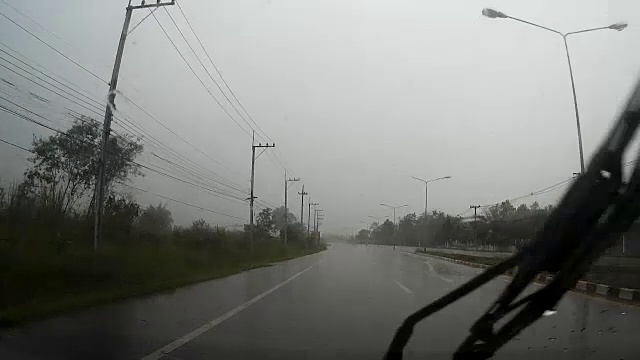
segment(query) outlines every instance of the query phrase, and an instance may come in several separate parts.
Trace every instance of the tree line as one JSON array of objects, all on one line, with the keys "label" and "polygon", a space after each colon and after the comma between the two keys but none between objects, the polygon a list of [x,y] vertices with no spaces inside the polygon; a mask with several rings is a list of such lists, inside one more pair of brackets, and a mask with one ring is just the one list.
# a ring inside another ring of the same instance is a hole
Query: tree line
[{"label": "tree line", "polygon": [[536,201],[530,205],[522,204],[516,207],[507,200],[502,202],[482,209],[477,218],[469,217],[453,216],[440,211],[433,211],[427,215],[411,213],[401,217],[395,225],[388,219],[381,223],[374,222],[367,229],[360,229],[355,237],[355,242],[391,245],[440,247],[441,246],[470,246],[491,245],[498,247],[520,246],[528,242],[541,227],[549,213],[553,210],[553,206],[541,207]]}]

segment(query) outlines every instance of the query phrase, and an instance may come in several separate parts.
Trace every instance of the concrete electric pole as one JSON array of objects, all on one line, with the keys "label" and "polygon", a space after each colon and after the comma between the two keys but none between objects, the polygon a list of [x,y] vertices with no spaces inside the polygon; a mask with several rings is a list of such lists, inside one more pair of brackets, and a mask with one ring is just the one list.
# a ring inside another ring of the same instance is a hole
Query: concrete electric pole
[{"label": "concrete electric pole", "polygon": [[[308,218],[307,235],[308,237],[310,234],[310,228],[311,210],[311,206],[316,206],[320,204],[316,203],[313,203],[309,202]],[[314,214],[315,216],[315,213]]]},{"label": "concrete electric pole", "polygon": [[115,98],[118,79],[124,48],[133,10],[148,8],[154,8],[176,4],[174,0],[167,2],[158,2],[154,4],[147,4],[142,0],[140,5],[131,5],[131,0],[126,8],[124,23],[120,38],[110,81],[106,108],[105,113],[100,153],[101,152],[96,180],[94,211],[94,233],[93,244],[94,252],[97,251],[102,235],[102,222],[104,195],[106,186],[105,181],[105,172],[107,160],[107,147],[111,130],[110,128],[115,107]]},{"label": "concrete electric pole", "polygon": [[474,209],[474,225],[473,223],[474,229],[474,235],[476,244],[475,244],[477,247],[477,209],[481,207],[480,205],[470,205],[470,209]]},{"label": "concrete electric pole", "polygon": [[[252,142],[252,155],[251,170],[250,199],[250,242],[249,246],[251,252],[253,248],[254,226],[254,201],[256,197],[254,195],[255,169],[255,162],[259,156],[263,154],[267,149],[275,147],[275,144],[261,144],[255,145],[254,141],[255,139],[255,133],[254,131]],[[263,148],[262,152],[260,152],[257,157],[255,154],[257,148]]]},{"label": "concrete electric pole", "polygon": [[299,195],[301,195],[301,203],[300,218],[300,222],[303,227],[303,221],[304,203],[304,196],[309,194],[304,190],[304,183],[302,187],[302,192],[298,192]]},{"label": "concrete electric pole", "polygon": [[288,194],[289,182],[296,182],[300,180],[301,179],[297,178],[287,179],[287,174],[285,169],[284,183],[285,187],[284,188],[284,212],[285,210],[284,217],[284,244],[286,247],[287,243],[288,221]]}]

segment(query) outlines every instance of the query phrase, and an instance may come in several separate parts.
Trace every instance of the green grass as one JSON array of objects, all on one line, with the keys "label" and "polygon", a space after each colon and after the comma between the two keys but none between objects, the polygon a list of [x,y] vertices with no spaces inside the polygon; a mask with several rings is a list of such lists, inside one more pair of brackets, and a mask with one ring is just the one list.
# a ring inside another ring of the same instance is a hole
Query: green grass
[{"label": "green grass", "polygon": [[70,311],[133,297],[174,290],[182,286],[226,276],[324,250],[324,248],[309,249],[277,246],[254,250],[255,255],[250,257],[240,252],[218,252],[211,250],[179,248],[174,246],[154,247],[140,247],[103,249],[98,255],[86,252],[69,252],[57,254],[51,252],[15,251],[0,251],[0,327],[8,327]]}]

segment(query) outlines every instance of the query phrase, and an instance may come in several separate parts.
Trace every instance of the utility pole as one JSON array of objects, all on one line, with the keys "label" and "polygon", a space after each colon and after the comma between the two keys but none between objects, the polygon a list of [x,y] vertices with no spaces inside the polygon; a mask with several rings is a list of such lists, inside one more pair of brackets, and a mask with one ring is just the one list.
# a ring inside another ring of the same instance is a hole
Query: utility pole
[{"label": "utility pole", "polygon": [[105,113],[100,153],[101,152],[96,181],[94,211],[94,233],[93,244],[94,252],[96,252],[102,236],[102,217],[105,186],[105,177],[107,158],[107,146],[111,129],[110,130],[113,114],[113,109],[115,109],[115,97],[120,68],[125,44],[133,10],[139,9],[174,5],[175,1],[166,2],[162,3],[158,0],[157,4],[147,4],[142,0],[140,5],[132,6],[130,0],[125,13],[125,18],[118,46],[111,78],[109,84],[108,98]]},{"label": "utility pole", "polygon": [[284,186],[285,184],[284,193],[284,212],[285,210],[284,217],[284,243],[285,247],[287,245],[288,219],[288,209],[287,205],[288,193],[289,182],[296,182],[300,180],[299,178],[287,179],[287,173],[285,168],[285,173],[284,180],[285,178]]},{"label": "utility pole", "polygon": [[474,209],[474,231],[476,246],[478,246],[477,241],[478,240],[477,237],[477,209],[481,207],[480,205],[470,205],[470,209]]},{"label": "utility pole", "polygon": [[322,209],[318,209],[316,212],[316,224],[315,228],[316,240],[316,244],[318,247],[320,239],[320,235],[319,231],[320,221],[324,219],[323,215],[323,211]]},{"label": "utility pole", "polygon": [[[255,130],[252,137],[252,154],[251,171],[251,175],[250,202],[250,244],[249,242],[250,252],[251,252],[253,248],[254,226],[254,201],[256,197],[254,195],[255,166],[255,160],[261,155],[269,148],[275,147],[275,143],[270,145],[268,143],[255,145]],[[255,154],[257,148],[263,148],[262,152],[260,152],[257,157]]]},{"label": "utility pole", "polygon": [[308,193],[304,191],[304,183],[302,187],[302,192],[298,192],[299,195],[301,195],[301,203],[300,218],[300,222],[303,227],[303,220],[304,202],[304,196],[307,195],[308,195]]},{"label": "utility pole", "polygon": [[[316,203],[313,203],[309,202],[308,218],[307,235],[308,237],[310,234],[310,228],[311,210],[311,206],[316,206],[320,204]],[[314,219],[315,217],[315,212],[314,214]]]}]

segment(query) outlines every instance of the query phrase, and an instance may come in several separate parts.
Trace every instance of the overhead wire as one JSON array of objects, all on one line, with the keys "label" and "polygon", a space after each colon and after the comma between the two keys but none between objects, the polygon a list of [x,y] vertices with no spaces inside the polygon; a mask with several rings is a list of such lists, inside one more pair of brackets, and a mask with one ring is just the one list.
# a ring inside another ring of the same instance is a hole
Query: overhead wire
[{"label": "overhead wire", "polygon": [[[174,199],[167,196],[151,192],[120,181],[115,181],[116,183],[132,188],[136,190],[154,195],[171,201],[202,210],[236,219],[243,221],[247,221],[246,219],[236,216],[228,214],[218,211],[201,207],[196,205],[184,202],[180,200]],[[30,153],[34,153],[33,150],[24,147],[6,140],[0,138],[0,142],[4,143],[22,150]]]},{"label": "overhead wire", "polygon": [[[62,135],[81,142],[90,143],[89,139],[83,139],[72,136],[63,131],[47,125],[42,123],[16,111],[8,108],[0,104],[0,110],[11,114],[24,120],[43,127]],[[194,183],[187,180],[182,179],[154,168],[150,165],[146,165],[132,160],[127,160],[130,162],[141,167],[164,176],[193,186],[208,191],[211,196],[217,196],[209,192],[212,192],[211,188],[204,187],[200,185]],[[166,171],[168,170],[155,166],[156,167]]]},{"label": "overhead wire", "polygon": [[[233,98],[255,126],[259,132],[259,135],[262,134],[261,138],[265,141],[275,143],[253,118],[235,94],[233,90],[229,85],[210,55],[201,40],[184,11],[180,5],[180,2],[176,1],[176,4],[184,19],[212,66]],[[273,155],[282,168],[290,173],[294,176],[296,176],[296,174],[283,158],[282,161],[275,150]],[[225,97],[234,108],[238,112],[233,103],[225,94],[216,81],[212,78],[214,82],[218,87]],[[189,46],[199,60],[199,58],[191,46]],[[201,61],[201,64],[206,71],[206,68]],[[207,74],[211,77],[211,75],[207,70]],[[165,9],[169,15],[171,17],[167,9]]]},{"label": "overhead wire", "polygon": [[135,25],[127,32],[127,36],[129,35],[139,26],[150,16],[157,10],[159,9],[159,7],[155,7],[157,8],[152,9],[150,13],[145,16]]},{"label": "overhead wire", "polygon": [[[107,84],[107,81],[103,79],[98,75],[87,68],[71,57],[67,55],[30,31],[13,19],[0,11],[0,15],[2,16],[34,38],[69,61],[95,78],[106,84]],[[268,135],[264,132],[246,110],[241,102],[237,98],[219,71],[194,30],[183,11],[180,9],[182,14],[187,22],[190,28],[196,37],[219,76],[238,104],[256,126],[261,133],[268,139]],[[155,14],[150,13],[147,17],[153,15],[155,19],[158,23],[166,37],[167,37],[190,69],[209,93],[209,94],[223,110],[247,135],[249,133],[234,119],[209,90],[204,83],[199,77],[195,71],[187,61],[170,37],[159,21]],[[18,11],[19,13],[27,18],[48,33],[63,41],[67,42],[24,14]],[[151,118],[160,124],[160,122],[139,106],[131,99],[122,94],[128,101]],[[275,157],[283,168],[286,168],[282,161],[274,154]],[[236,110],[251,129],[252,127],[236,108]],[[228,98],[223,90],[219,87],[224,96],[233,106],[233,104]],[[224,167],[224,166],[204,153],[203,154],[213,161]],[[292,170],[289,170],[290,173],[295,174]],[[181,33],[184,36],[177,25],[176,26]],[[216,81],[216,85],[220,85]],[[191,49],[194,49],[188,44]],[[121,127],[124,124],[120,123]],[[175,132],[171,131],[176,136]],[[56,82],[60,83],[57,79]],[[211,74],[207,70],[207,73]],[[16,116],[20,116],[17,113]],[[170,17],[172,16],[168,13]],[[136,26],[140,24],[139,22]],[[168,129],[165,125],[164,127]],[[69,99],[65,99],[70,101]],[[128,125],[134,124],[132,123]]]},{"label": "overhead wire", "polygon": [[240,125],[240,123],[233,117],[213,94],[188,62],[185,57],[171,38],[164,27],[159,20],[155,14],[152,15],[165,35],[179,55],[200,83],[205,89],[210,96],[218,105],[223,111],[241,130],[249,136],[251,136],[250,132]]},{"label": "overhead wire", "polygon": [[264,132],[242,104],[224,78],[222,74],[217,67],[197,34],[179,3],[180,2],[176,1],[176,5],[184,18],[188,26],[198,42],[210,62],[218,75],[224,84],[241,108],[255,125],[258,130],[266,137],[264,140],[274,142],[274,141],[270,139],[268,135]]},{"label": "overhead wire", "polygon": [[[80,105],[50,89],[45,86],[34,81],[8,68],[1,64],[0,63],[0,67],[4,67],[13,72],[17,75],[22,77],[32,82],[57,95],[78,105]],[[83,119],[82,116],[75,116],[74,118],[79,121],[85,123],[90,123],[91,126],[96,127],[100,126],[97,122],[91,123]],[[121,134],[114,130],[113,133],[119,138],[127,142],[132,142]],[[37,116],[43,118],[38,114],[33,112],[15,103],[11,102],[13,104],[19,107],[28,112],[32,113]],[[48,103],[52,101],[48,99],[40,96],[41,100],[46,100]],[[1,98],[6,101],[10,102],[7,98],[0,97]],[[17,85],[13,84],[13,87],[19,90]],[[92,110],[82,106],[85,110]],[[77,115],[83,115],[81,114],[74,111]],[[44,119],[50,122],[50,119],[44,118]],[[6,60],[0,56],[0,59]],[[29,93],[35,95],[37,94]],[[7,94],[6,92],[3,93]]]},{"label": "overhead wire", "polygon": [[[69,56],[65,54],[37,36],[4,14],[0,12],[0,14],[6,18],[24,31],[44,44],[71,62],[78,67],[101,81],[106,84],[109,84],[107,82],[73,59]],[[147,111],[143,109],[135,102],[130,98],[122,94],[121,94],[126,100],[144,113],[156,122],[188,144],[198,151],[205,155],[208,159],[221,166],[226,167],[221,163],[214,159],[191,144],[172,130],[171,130],[154,117],[150,115]],[[5,47],[10,48],[5,44],[3,44]],[[12,49],[15,52],[19,54],[18,52]],[[41,27],[43,25],[37,24]],[[24,55],[20,54],[22,56],[26,58]]]},{"label": "overhead wire", "polygon": [[155,193],[121,182],[117,182],[120,184],[132,188],[136,190],[154,195],[164,199],[178,203],[205,211],[220,215],[226,216],[232,218],[243,221],[247,221],[247,219],[236,216],[224,213],[214,210],[205,208],[179,200],[168,197],[167,196]]},{"label": "overhead wire", "polygon": [[49,48],[65,58],[83,70],[91,75],[98,80],[108,85],[108,82],[87,68],[82,65],[78,62],[57,49],[21,25],[2,12],[0,10],[0,16],[5,18],[18,27],[42,43]]},{"label": "overhead wire", "polygon": [[[254,130],[251,125],[228,97],[216,80],[213,77],[196,52],[193,48],[188,40],[166,7],[163,7],[166,13],[175,27],[178,31],[182,38],[196,58],[199,63],[205,71],[206,73],[232,107],[249,128]],[[268,138],[263,138],[263,140],[268,141]],[[259,133],[257,134],[262,138]]]},{"label": "overhead wire", "polygon": [[[165,147],[175,153],[177,153],[165,144],[154,137],[143,129],[136,125],[134,121],[127,119],[126,115],[122,114],[122,118],[116,115],[113,116],[117,121],[114,120],[114,123],[118,123],[122,126],[129,127],[129,131],[136,133],[141,137],[150,138],[161,145],[159,146]],[[96,104],[101,105],[98,101],[74,89],[70,85],[65,84],[42,71],[37,69],[34,67],[1,49],[0,52],[2,52],[25,65],[42,74],[48,78],[73,91],[83,96]],[[146,114],[166,129],[192,147],[202,152],[202,151],[167,127],[148,113]],[[4,60],[19,68],[23,71],[43,81],[52,86],[55,86],[41,78],[9,61],[5,58]],[[240,186],[230,181],[221,179],[217,181],[225,182],[225,186],[236,187]],[[52,90],[20,74],[18,74],[40,86],[52,92]],[[78,97],[56,86],[60,90],[79,100],[81,100]],[[100,113],[82,106],[83,108],[99,115]],[[24,57],[25,56],[21,54],[0,42],[3,45],[20,55]],[[137,130],[130,129],[132,127],[136,128]],[[54,93],[60,96],[61,95],[55,92]],[[118,133],[114,129],[114,133]],[[187,159],[183,157],[183,161]],[[62,97],[68,100],[68,98]],[[84,102],[88,104],[85,100]],[[210,159],[214,161],[216,160]],[[214,175],[218,177],[220,176]],[[235,185],[228,185],[233,184]]]}]

